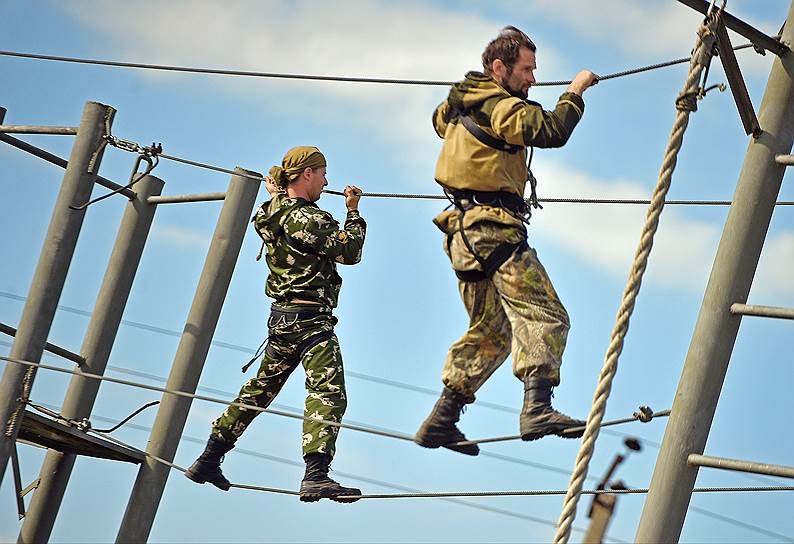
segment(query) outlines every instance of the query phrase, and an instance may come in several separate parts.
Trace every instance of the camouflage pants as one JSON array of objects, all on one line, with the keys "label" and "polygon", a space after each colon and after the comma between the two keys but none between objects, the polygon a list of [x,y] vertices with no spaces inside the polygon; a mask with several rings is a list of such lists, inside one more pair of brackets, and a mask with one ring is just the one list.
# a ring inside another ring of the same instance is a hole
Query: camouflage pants
[{"label": "camouflage pants", "polygon": [[[305,370],[307,394],[304,411],[305,416],[340,423],[347,405],[342,360],[338,339],[332,332],[337,321],[328,308],[322,308],[323,312],[310,317],[288,318],[272,312],[268,322],[269,340],[257,374],[242,387],[235,402],[266,408],[275,398],[292,372],[301,362]],[[220,417],[212,423],[212,434],[228,441],[235,442],[260,412],[230,405]],[[333,456],[339,428],[316,421],[304,420],[302,442],[303,454],[316,453],[325,453]],[[301,358],[300,351],[304,342],[319,333],[331,333],[327,338],[306,350]],[[318,309],[313,305],[290,305],[282,309],[294,311],[306,311]]]},{"label": "camouflage pants", "polygon": [[[473,403],[475,393],[512,352],[514,375],[520,379],[534,377],[550,379],[554,385],[559,385],[561,360],[566,343],[569,326],[569,317],[534,249],[527,248],[515,252],[489,279],[473,282],[459,281],[459,290],[470,319],[469,327],[463,336],[450,347],[442,373],[442,381],[447,387],[464,395]],[[473,249],[485,259],[502,242],[519,243],[525,236],[523,228],[489,221],[482,221],[465,225],[465,233]],[[455,270],[474,270],[479,268],[477,261],[465,245],[458,231],[444,247]]]}]

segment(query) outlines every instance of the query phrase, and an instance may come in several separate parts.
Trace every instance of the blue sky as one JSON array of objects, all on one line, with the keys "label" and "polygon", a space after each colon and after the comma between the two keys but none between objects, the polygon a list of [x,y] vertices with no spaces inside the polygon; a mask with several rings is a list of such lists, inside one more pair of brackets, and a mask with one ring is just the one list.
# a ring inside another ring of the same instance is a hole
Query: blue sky
[{"label": "blue sky", "polygon": [[[130,61],[280,72],[452,80],[477,67],[483,46],[507,23],[523,28],[538,44],[538,80],[568,79],[583,67],[602,74],[688,55],[700,17],[673,0],[392,2],[26,2],[10,0],[0,4],[0,49]],[[115,106],[114,134],[142,143],[161,142],[168,155],[264,172],[294,145],[318,145],[328,156],[330,189],[353,183],[372,192],[436,193],[432,174],[440,144],[429,122],[433,107],[446,96],[446,88],[288,81],[135,71],[0,57],[1,97],[8,124],[77,125],[86,100]],[[360,210],[370,226],[362,264],[340,270],[344,278],[337,329],[348,374],[349,420],[413,434],[432,406],[433,396],[368,381],[362,374],[440,391],[440,370],[448,346],[466,329],[466,317],[432,217],[444,206],[440,202],[363,199]],[[217,541],[264,542],[549,541],[555,530],[542,523],[431,499],[302,504],[294,498],[237,490],[225,493],[171,474],[151,536],[151,542]],[[573,319],[555,405],[582,418],[587,413],[645,214],[645,208],[549,204],[533,218],[529,236]],[[607,418],[627,417],[642,403],[659,410],[670,408],[727,208],[666,208],[609,401]],[[654,187],[686,71],[685,65],[601,83],[585,95],[586,115],[566,147],[534,154],[540,196],[647,198]],[[747,318],[742,326],[705,453],[789,465],[794,442],[781,420],[792,410],[789,324]],[[475,458],[343,430],[334,464],[335,471],[423,490],[565,489],[568,475],[484,456]],[[125,319],[171,330],[183,327],[221,204],[161,205],[125,312]],[[0,322],[17,325],[46,229],[63,171],[8,146],[0,146],[0,173],[5,209],[1,217]],[[692,115],[669,198],[731,199],[747,144],[730,94],[712,92]],[[77,463],[52,538],[58,542],[114,540],[137,470],[133,465],[82,458]],[[247,234],[214,338],[254,349],[266,333],[265,265],[254,260],[260,242],[252,231]],[[91,311],[125,203],[117,196],[90,207],[60,304]],[[776,210],[749,302],[793,306],[794,210]],[[792,494],[695,495],[691,505],[794,538]],[[179,338],[122,325],[109,365],[167,377]],[[238,446],[292,462],[300,462],[300,423],[262,414]],[[234,482],[297,489],[302,468],[235,452],[228,454],[223,470]],[[579,442],[548,438],[536,443],[499,443],[482,448],[488,452],[571,471]],[[692,511],[681,536],[687,542],[775,542],[781,540]],[[649,484],[665,421],[621,427],[620,431],[646,440],[644,451],[629,458],[618,474],[632,488]],[[163,161],[154,173],[166,181],[165,195],[226,190],[228,176]],[[200,385],[234,394],[246,378],[238,371],[249,355],[217,346],[210,351]],[[461,427],[471,438],[516,434],[518,416],[474,404],[463,417]],[[104,383],[93,413],[120,419],[158,394]],[[471,503],[556,522],[562,497],[472,499]],[[788,2],[733,0],[728,9],[773,35],[787,14]],[[522,391],[507,362],[479,392],[479,400],[519,409]],[[755,106],[759,106],[772,59],[747,50],[737,53]],[[63,310],[56,315],[49,341],[78,351],[88,318]],[[621,497],[609,536],[632,541],[644,498]],[[19,525],[9,476],[0,489],[0,541],[15,540]],[[31,398],[60,406],[69,377],[40,371]],[[184,434],[204,440],[222,406],[195,401]],[[601,433],[589,474],[599,477],[622,447],[623,435]],[[134,156],[109,148],[102,163],[102,176],[126,181]],[[704,469],[697,485],[760,485],[759,479]],[[303,399],[303,374],[298,370],[275,402],[299,409]],[[37,478],[43,451],[20,445],[24,483]],[[24,137],[62,156],[69,156],[71,137]],[[147,432],[123,427],[113,436],[144,449]],[[202,449],[198,443],[182,442],[175,461],[185,467]],[[562,88],[535,88],[529,96],[551,107]],[[326,194],[319,203],[341,219],[343,199]],[[389,492],[387,488],[338,476],[368,492]],[[589,498],[582,499],[575,527],[586,527]],[[790,173],[782,185],[781,200],[794,200]],[[134,420],[145,427],[154,420],[152,409]],[[717,64],[710,81],[725,81]],[[68,365],[49,355],[46,362]]]}]

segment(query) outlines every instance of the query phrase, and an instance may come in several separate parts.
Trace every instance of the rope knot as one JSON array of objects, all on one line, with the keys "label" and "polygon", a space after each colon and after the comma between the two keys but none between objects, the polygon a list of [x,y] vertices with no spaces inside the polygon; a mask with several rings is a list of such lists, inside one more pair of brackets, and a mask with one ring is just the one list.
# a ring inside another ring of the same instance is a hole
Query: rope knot
[{"label": "rope knot", "polygon": [[641,422],[645,423],[650,422],[653,418],[654,414],[652,409],[648,406],[640,406],[638,411],[633,414],[634,417]]},{"label": "rope knot", "polygon": [[697,112],[697,98],[698,94],[695,90],[695,92],[688,92],[680,94],[676,100],[676,108],[678,111]]}]

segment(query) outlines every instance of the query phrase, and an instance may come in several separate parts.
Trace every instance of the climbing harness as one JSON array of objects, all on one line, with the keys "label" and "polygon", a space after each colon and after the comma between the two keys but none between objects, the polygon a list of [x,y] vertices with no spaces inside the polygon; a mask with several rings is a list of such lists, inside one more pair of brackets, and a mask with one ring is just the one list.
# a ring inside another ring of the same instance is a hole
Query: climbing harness
[{"label": "climbing harness", "polygon": [[[537,180],[531,169],[532,160],[534,155],[534,147],[530,147],[527,163],[527,180],[530,186],[530,197],[526,200],[515,194],[504,191],[485,191],[445,189],[445,193],[453,206],[459,211],[457,231],[447,232],[447,249],[450,250],[454,233],[459,232],[463,243],[481,267],[481,270],[455,271],[456,276],[463,282],[476,282],[491,278],[496,271],[515,253],[519,254],[528,249],[525,229],[523,241],[515,243],[504,243],[499,245],[486,258],[475,251],[466,234],[463,221],[466,212],[476,205],[485,205],[503,208],[521,220],[525,225],[529,224],[533,208],[542,209],[537,196]],[[510,154],[516,154],[526,149],[526,146],[508,143],[487,133],[473,118],[471,112],[460,108],[454,108],[448,120],[452,122],[456,120],[483,145]],[[526,104],[542,107],[539,103],[525,99]]]},{"label": "climbing harness", "polygon": [[[284,308],[276,304],[272,304],[268,325],[269,330],[279,327],[292,326],[300,320],[304,320],[323,315],[331,315],[331,312],[324,309],[312,309],[292,310]],[[297,344],[294,353],[287,359],[292,365],[297,365],[306,353],[316,345],[329,339],[335,335],[332,329],[327,331],[322,331],[310,336]],[[262,343],[254,356],[241,368],[244,374],[248,369],[264,352],[271,356],[277,356],[273,352],[269,341],[273,336],[272,332]]]},{"label": "climbing harness", "polygon": [[[469,111],[459,108],[452,109],[448,122],[452,122],[457,119],[471,135],[475,137],[479,142],[491,148],[511,154],[515,154],[526,149],[526,146],[509,143],[493,136],[488,133],[479,125],[476,122]],[[526,223],[531,217],[531,208],[542,209],[536,193],[537,181],[531,169],[532,160],[534,155],[534,147],[530,146],[529,156],[527,162],[527,180],[530,185],[531,192],[528,202],[529,206],[524,208],[520,214],[526,218]],[[537,102],[529,100],[524,100],[525,104],[536,106],[542,109],[542,105]]]},{"label": "climbing harness", "polygon": [[464,244],[480,266],[482,270],[470,270],[464,271],[453,269],[457,277],[463,282],[474,282],[490,279],[497,270],[515,253],[519,254],[528,249],[528,245],[526,241],[526,230],[523,231],[524,237],[519,243],[503,243],[498,246],[486,257],[479,254],[472,245],[466,234],[463,221],[466,212],[476,206],[485,205],[503,208],[519,218],[524,222],[529,208],[528,203],[517,195],[509,192],[501,191],[493,191],[451,190],[445,189],[445,193],[454,207],[459,211],[457,223],[457,228],[446,233],[447,249],[451,256],[451,245],[455,234],[459,233]]}]

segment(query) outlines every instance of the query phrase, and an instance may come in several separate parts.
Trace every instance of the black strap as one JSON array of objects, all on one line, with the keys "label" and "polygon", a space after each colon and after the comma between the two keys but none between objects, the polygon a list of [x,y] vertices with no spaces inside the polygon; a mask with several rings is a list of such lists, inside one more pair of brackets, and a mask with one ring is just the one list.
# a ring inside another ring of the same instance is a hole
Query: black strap
[{"label": "black strap", "polygon": [[528,206],[526,201],[515,193],[504,191],[492,191],[462,190],[454,189],[449,191],[454,203],[458,209],[462,209],[476,205],[487,205],[504,208],[519,215],[525,215],[528,211]]},{"label": "black strap", "polygon": [[[292,363],[297,364],[307,351],[316,345],[330,338],[335,334],[332,328],[330,331],[321,331],[305,339],[296,346],[295,355],[289,359]],[[309,310],[293,311],[284,309],[274,305],[271,306],[271,317],[283,318],[288,321],[296,322],[298,320],[308,319],[328,312]],[[257,350],[255,354],[241,369],[243,373],[260,357],[263,351],[272,355],[270,340],[272,335],[268,335]]]},{"label": "black strap", "polygon": [[[335,335],[333,330],[321,331],[305,339],[297,345],[292,356],[287,359],[291,366],[296,366],[307,352],[312,348],[320,343],[329,339]],[[273,354],[270,342],[269,341],[264,351],[270,356],[275,358],[274,354]]]},{"label": "black strap", "polygon": [[[526,239],[516,243],[502,243],[494,249],[488,257],[484,258],[476,251],[470,242],[465,232],[463,221],[466,210],[459,202],[457,197],[453,202],[460,212],[458,216],[458,231],[462,240],[467,249],[481,267],[481,270],[460,271],[453,268],[456,275],[461,281],[470,282],[480,281],[486,279],[490,279],[497,270],[517,251],[520,253],[529,248]],[[453,231],[447,234],[447,249],[451,258],[451,244],[455,231]]]},{"label": "black strap", "polygon": [[459,118],[464,127],[480,142],[489,147],[512,154],[518,153],[527,146],[511,144],[505,141],[492,136],[483,130],[464,110],[454,108],[452,118]]},{"label": "black strap", "polygon": [[[461,281],[468,282],[475,282],[490,279],[497,270],[516,252],[521,253],[529,248],[526,240],[516,243],[505,243],[500,245],[486,258],[481,262],[482,270],[459,271],[455,269],[455,274]],[[480,259],[477,254],[473,253],[478,260],[480,263]]]}]

